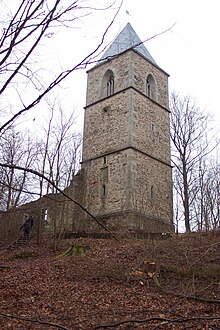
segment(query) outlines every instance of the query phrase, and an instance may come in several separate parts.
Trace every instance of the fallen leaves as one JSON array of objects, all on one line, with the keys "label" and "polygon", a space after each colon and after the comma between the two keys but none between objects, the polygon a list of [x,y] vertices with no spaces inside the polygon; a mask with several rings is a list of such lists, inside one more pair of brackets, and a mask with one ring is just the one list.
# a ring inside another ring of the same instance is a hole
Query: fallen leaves
[{"label": "fallen leaves", "polygon": [[[73,253],[64,258],[57,258],[58,253],[53,252],[48,245],[38,248],[33,245],[23,251],[12,251],[0,250],[1,263],[9,268],[1,273],[0,280],[0,294],[1,298],[0,313],[15,316],[12,320],[7,317],[0,316],[0,329],[19,329],[53,330],[56,326],[74,330],[82,329],[86,330],[95,329],[96,324],[109,323],[116,323],[122,320],[135,319],[156,318],[165,319],[160,323],[161,329],[172,329],[171,324],[166,322],[167,318],[172,319],[175,313],[184,317],[189,317],[205,315],[212,316],[218,315],[219,311],[216,305],[202,303],[198,301],[192,301],[169,294],[169,296],[157,287],[169,288],[174,293],[185,294],[194,288],[188,277],[185,285],[184,279],[177,276],[175,272],[179,263],[181,267],[185,267],[184,252],[182,255],[183,242],[177,241],[157,242],[157,251],[151,241],[136,240],[116,242],[112,240],[88,240],[80,241],[74,240],[74,242],[64,241],[61,253],[68,250],[69,246],[90,246],[90,250],[83,254]],[[212,278],[210,282],[208,277],[196,278],[199,292],[208,287],[210,289],[203,292],[208,298],[209,291],[212,299],[214,293],[216,300],[220,298],[219,288],[219,282]],[[219,253],[214,254],[210,247],[210,254],[206,253],[205,258],[215,259],[215,265]],[[202,320],[192,322],[193,330],[201,325]],[[156,319],[148,324],[149,329],[153,329],[157,324]],[[136,325],[137,329],[148,329],[145,323]],[[198,246],[198,253],[204,253],[206,246]],[[26,258],[15,258],[16,255],[29,256]],[[181,250],[178,255],[183,258],[177,259],[177,249]],[[213,325],[218,321],[212,319],[209,323]],[[194,260],[200,260],[198,255],[193,255]],[[181,325],[175,324],[175,329],[181,329]],[[187,254],[187,260],[190,259],[188,245]],[[173,268],[171,273],[168,266],[172,264]],[[39,320],[45,323],[31,322],[34,320]],[[197,247],[193,246],[192,250],[194,254]],[[119,328],[126,329],[126,323]],[[154,254],[153,261],[150,257]],[[33,320],[28,322],[23,319]],[[165,268],[165,272],[160,271]]]}]

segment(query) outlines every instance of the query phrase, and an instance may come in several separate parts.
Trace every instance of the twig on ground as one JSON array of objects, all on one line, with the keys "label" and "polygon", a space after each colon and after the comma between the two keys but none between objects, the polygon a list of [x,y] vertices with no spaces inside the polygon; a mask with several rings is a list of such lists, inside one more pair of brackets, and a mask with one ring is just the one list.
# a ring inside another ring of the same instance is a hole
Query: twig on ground
[{"label": "twig on ground", "polygon": [[0,313],[0,316],[7,318],[15,319],[28,322],[37,323],[48,325],[50,326],[59,328],[65,330],[70,330],[70,329],[58,324],[52,323],[47,321],[43,321],[39,319],[32,319],[27,317],[26,319],[26,317],[22,317],[14,315],[2,313]]},{"label": "twig on ground", "polygon": [[194,296],[183,295],[169,291],[167,291],[163,289],[163,293],[170,295],[174,295],[174,296],[189,300],[193,300],[205,303],[220,304],[220,300],[217,300],[200,297]]},{"label": "twig on ground", "polygon": [[183,323],[196,321],[201,320],[220,320],[220,317],[213,317],[203,316],[200,316],[196,317],[186,317],[178,319],[163,318],[157,317],[153,317],[140,320],[136,319],[133,319],[125,320],[110,324],[104,324],[95,326],[95,329],[113,328],[126,323],[145,323],[155,321],[165,322],[166,324],[169,323]]}]

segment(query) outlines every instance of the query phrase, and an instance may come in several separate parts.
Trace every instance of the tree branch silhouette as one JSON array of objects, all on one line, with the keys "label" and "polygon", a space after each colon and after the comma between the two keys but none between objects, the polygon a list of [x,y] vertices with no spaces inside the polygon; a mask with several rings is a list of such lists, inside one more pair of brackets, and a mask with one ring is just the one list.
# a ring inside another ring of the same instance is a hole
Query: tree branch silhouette
[{"label": "tree branch silhouette", "polygon": [[75,204],[80,208],[102,228],[106,231],[111,234],[112,238],[113,238],[116,240],[118,240],[112,232],[104,225],[94,216],[81,204],[75,200],[63,191],[50,180],[44,175],[35,170],[28,168],[26,168],[19,166],[8,164],[0,163],[0,166],[7,168],[14,169],[31,173],[45,180],[50,184],[61,194],[69,200],[73,202]]},{"label": "tree branch silhouette", "polygon": [[161,325],[161,327],[166,324],[171,323],[180,323],[178,324],[184,323],[202,320],[220,320],[220,317],[219,317],[200,316],[196,317],[187,317],[176,319],[167,318],[159,317],[154,317],[143,319],[130,319],[113,323],[109,324],[104,324],[95,326],[95,329],[101,329],[118,327],[119,326],[128,323],[146,323],[154,321],[158,321],[162,322]]},{"label": "tree branch silhouette", "polygon": [[[90,63],[91,58],[95,58],[95,55],[100,48],[103,44],[107,33],[114,22],[122,6],[123,0],[121,0],[120,4],[110,23],[109,23],[102,36],[101,40],[94,50],[86,56],[77,64],[70,69],[62,71],[44,90],[44,91],[29,104],[19,111],[3,124],[0,128],[1,133],[6,127],[14,122],[14,120],[38,104],[43,98],[46,95],[59,84],[65,79],[73,72],[79,69],[86,68]],[[0,89],[0,94],[5,90],[9,83],[13,78],[18,73],[20,68],[23,66],[30,55],[39,43],[42,37],[45,33],[49,25],[53,19],[53,12],[51,12],[51,18],[44,25],[43,23],[43,28],[38,38],[34,44],[27,53],[22,61],[14,71],[3,86],[1,90]],[[11,44],[10,50],[13,48],[14,44]],[[57,0],[58,4],[61,0]],[[55,6],[54,10],[57,8]]]},{"label": "tree branch silhouette", "polygon": [[42,324],[54,327],[65,330],[69,330],[69,328],[63,326],[55,323],[44,321],[43,321],[39,319],[35,319],[23,317],[9,314],[1,313],[0,312],[0,316],[7,318],[20,320],[23,321],[29,322]]}]

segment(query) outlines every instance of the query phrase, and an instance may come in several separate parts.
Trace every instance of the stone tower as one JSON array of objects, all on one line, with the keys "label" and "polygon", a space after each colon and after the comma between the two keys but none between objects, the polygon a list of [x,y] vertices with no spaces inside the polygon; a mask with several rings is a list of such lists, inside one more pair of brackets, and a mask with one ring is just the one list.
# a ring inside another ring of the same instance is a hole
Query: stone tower
[{"label": "stone tower", "polygon": [[169,120],[168,97],[168,74],[158,66],[141,41],[129,23],[128,23],[107,50],[97,65],[88,71],[87,90],[87,95],[85,111],[82,165],[84,176],[84,206],[96,217],[112,230],[121,230],[125,229],[137,230],[141,229],[150,232],[166,232],[172,230],[172,184],[170,156]]}]

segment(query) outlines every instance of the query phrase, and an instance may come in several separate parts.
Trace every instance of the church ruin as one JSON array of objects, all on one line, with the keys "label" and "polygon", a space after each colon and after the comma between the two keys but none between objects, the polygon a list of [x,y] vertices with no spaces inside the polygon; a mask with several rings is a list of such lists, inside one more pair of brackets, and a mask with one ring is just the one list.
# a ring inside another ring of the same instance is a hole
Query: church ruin
[{"label": "church ruin", "polygon": [[[65,193],[79,203],[104,225],[112,231],[118,232],[127,230],[160,233],[173,231],[172,218],[172,172],[170,154],[170,132],[168,96],[168,74],[158,66],[129,23],[128,23],[115,39],[96,65],[88,71],[82,154],[81,170],[73,179],[71,185],[64,190]],[[60,194],[49,197],[45,196],[39,200],[23,206],[17,211],[21,223],[23,212],[35,211],[38,223],[37,227],[54,228],[58,231],[84,232],[97,231],[101,229],[96,222],[78,206]]]}]

